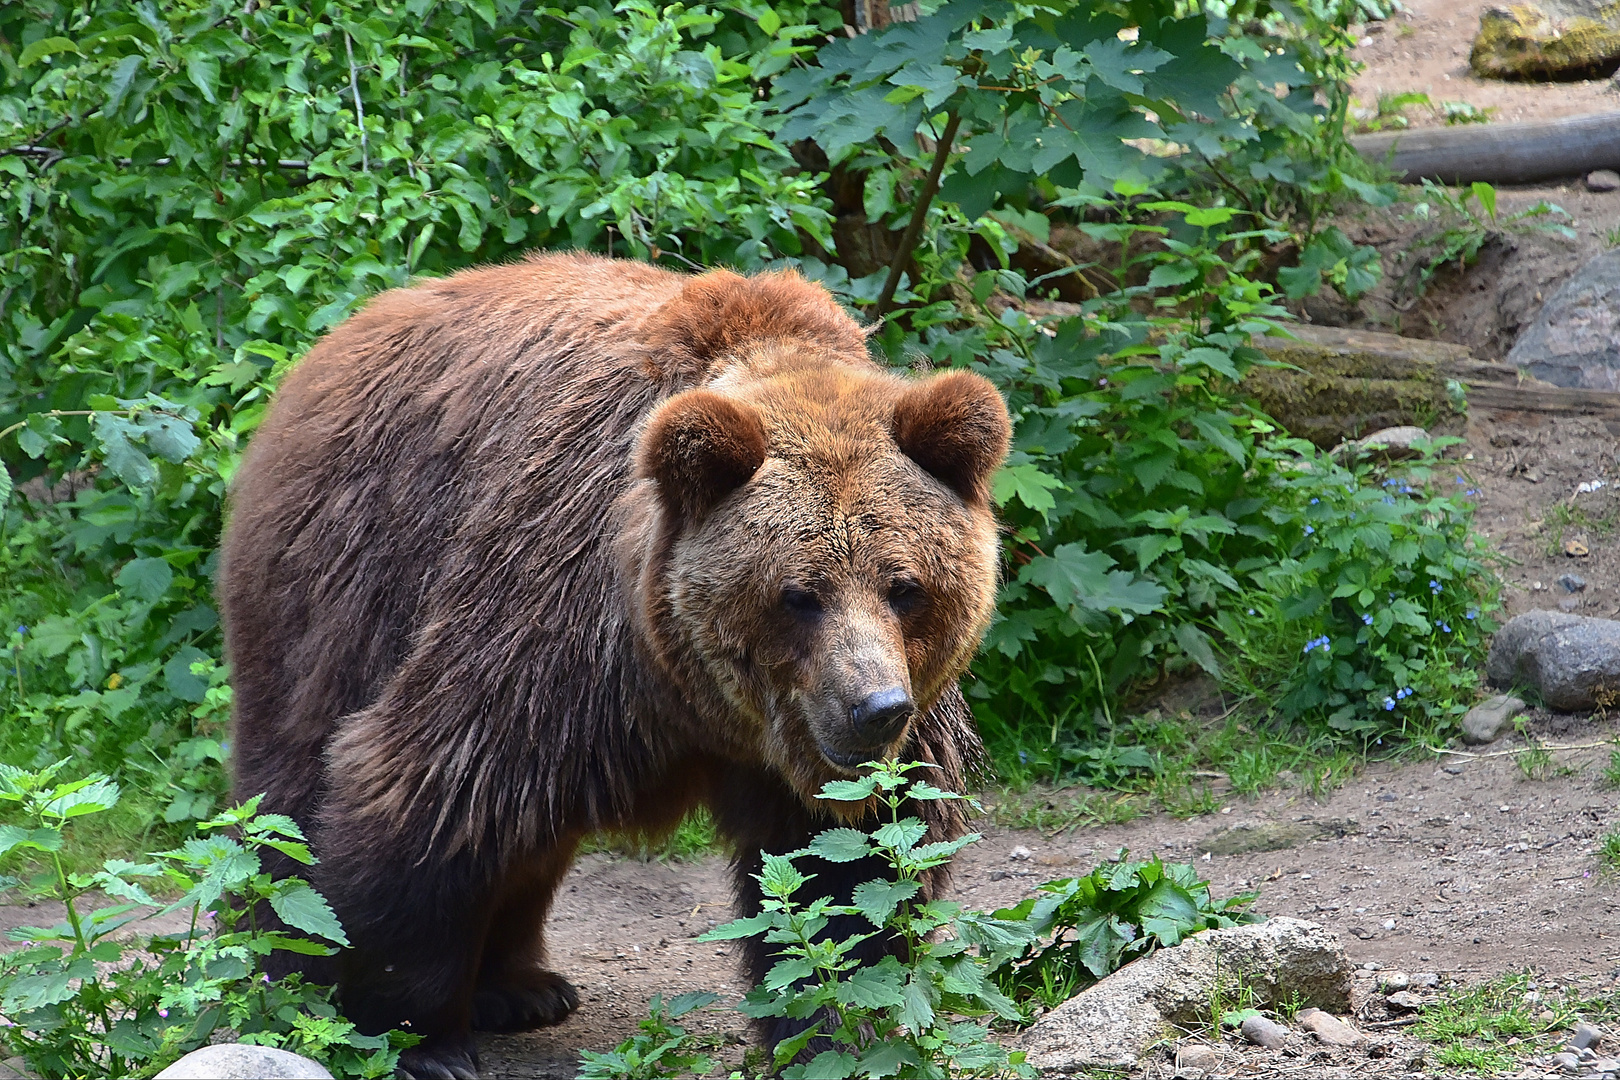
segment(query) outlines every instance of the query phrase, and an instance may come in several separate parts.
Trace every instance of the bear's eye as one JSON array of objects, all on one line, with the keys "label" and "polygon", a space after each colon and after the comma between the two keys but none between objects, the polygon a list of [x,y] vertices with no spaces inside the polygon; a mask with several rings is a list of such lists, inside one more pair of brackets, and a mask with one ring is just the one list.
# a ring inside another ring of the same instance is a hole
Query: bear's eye
[{"label": "bear's eye", "polygon": [[823,609],[820,599],[814,592],[805,589],[789,587],[783,590],[781,601],[785,608],[796,615],[807,617],[820,614]]},{"label": "bear's eye", "polygon": [[892,609],[900,614],[910,613],[922,605],[926,598],[924,591],[920,584],[908,579],[900,579],[891,584],[888,591],[887,600]]}]

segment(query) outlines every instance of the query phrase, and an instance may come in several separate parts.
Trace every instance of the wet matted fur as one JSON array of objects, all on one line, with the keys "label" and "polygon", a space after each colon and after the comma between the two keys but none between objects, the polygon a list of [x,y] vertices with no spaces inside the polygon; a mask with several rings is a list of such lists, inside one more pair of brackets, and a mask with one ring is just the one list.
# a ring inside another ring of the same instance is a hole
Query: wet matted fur
[{"label": "wet matted fur", "polygon": [[[668,829],[692,806],[707,805],[736,850],[739,897],[756,911],[759,852],[793,850],[834,819],[871,813],[817,802],[813,793],[860,761],[890,754],[937,764],[932,782],[959,790],[980,746],[957,682],[991,617],[999,549],[987,482],[1006,454],[1010,425],[1003,401],[983,378],[961,371],[908,380],[871,362],[861,330],[823,291],[792,274],[682,276],[637,263],[563,254],[477,270],[384,293],[322,340],[286,377],[234,480],[219,584],[235,695],[235,790],[301,822],[322,862],[312,871],[354,944],[333,962],[295,958],[313,977],[338,980],[346,1012],[368,1031],[406,1024],[426,1040],[405,1057],[416,1076],[474,1076],[473,1027],[510,1029],[558,1020],[578,1003],[573,987],[543,967],[543,919],[581,837],[600,828]],[[817,887],[847,894],[873,866],[816,864]],[[937,839],[965,828],[953,803],[918,806]],[[757,941],[749,960],[756,978],[772,961]]]}]

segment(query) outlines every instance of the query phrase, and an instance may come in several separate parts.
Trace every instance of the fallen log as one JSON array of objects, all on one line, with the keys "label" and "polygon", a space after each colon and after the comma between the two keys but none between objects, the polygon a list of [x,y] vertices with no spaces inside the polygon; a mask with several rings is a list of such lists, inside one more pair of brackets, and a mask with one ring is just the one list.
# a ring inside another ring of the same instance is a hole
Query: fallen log
[{"label": "fallen log", "polygon": [[1350,144],[1366,159],[1389,163],[1399,179],[1411,184],[1426,179],[1448,184],[1464,184],[1476,181],[1513,184],[1576,176],[1601,168],[1620,168],[1620,111],[1518,123],[1462,125],[1351,137]]}]

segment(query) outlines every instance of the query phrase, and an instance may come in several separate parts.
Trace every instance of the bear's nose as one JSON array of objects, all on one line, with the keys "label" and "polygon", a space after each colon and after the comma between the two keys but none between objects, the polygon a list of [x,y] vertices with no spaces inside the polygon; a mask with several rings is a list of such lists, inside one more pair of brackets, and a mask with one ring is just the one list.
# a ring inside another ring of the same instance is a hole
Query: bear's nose
[{"label": "bear's nose", "polygon": [[897,686],[873,692],[851,708],[851,720],[858,736],[874,743],[883,743],[889,741],[898,729],[914,713],[914,703],[905,689]]}]

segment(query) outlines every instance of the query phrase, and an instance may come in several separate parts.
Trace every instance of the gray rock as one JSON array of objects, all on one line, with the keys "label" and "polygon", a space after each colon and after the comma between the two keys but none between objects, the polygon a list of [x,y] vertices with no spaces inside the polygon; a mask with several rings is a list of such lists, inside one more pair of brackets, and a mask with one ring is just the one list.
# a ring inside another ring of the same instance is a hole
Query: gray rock
[{"label": "gray rock", "polygon": [[1189,1069],[1198,1070],[1202,1073],[1212,1072],[1220,1067],[1224,1059],[1224,1054],[1218,1049],[1205,1044],[1197,1043],[1180,1048],[1176,1055],[1177,1071]]},{"label": "gray rock", "polygon": [[1551,1061],[1552,1065],[1567,1074],[1573,1075],[1579,1073],[1581,1066],[1578,1056],[1572,1053],[1563,1052],[1553,1055]]},{"label": "gray rock", "polygon": [[1431,972],[1415,973],[1411,978],[1411,985],[1418,988],[1431,989],[1438,988],[1440,981],[1439,974]]},{"label": "gray rock", "polygon": [[1497,695],[1470,709],[1465,715],[1461,723],[1464,741],[1474,745],[1489,743],[1500,737],[1511,725],[1511,721],[1525,709],[1526,703],[1513,695]]},{"label": "gray rock", "polygon": [[1601,169],[1592,172],[1587,175],[1585,182],[1588,191],[1595,192],[1609,192],[1620,190],[1620,174],[1613,170]]},{"label": "gray rock", "polygon": [[1577,575],[1571,574],[1564,574],[1557,579],[1557,584],[1564,588],[1567,592],[1573,593],[1583,591],[1587,586],[1585,579]]},{"label": "gray rock", "polygon": [[1270,1049],[1280,1049],[1284,1044],[1288,1035],[1287,1027],[1278,1022],[1262,1016],[1253,1016],[1244,1020],[1240,1030],[1244,1038],[1251,1043]]},{"label": "gray rock", "polygon": [[28,1068],[26,1059],[20,1056],[15,1056],[0,1062],[0,1080],[37,1080],[37,1075]]},{"label": "gray rock", "polygon": [[1297,998],[1304,1005],[1341,1011],[1350,1009],[1351,969],[1335,934],[1320,925],[1278,916],[1262,923],[1200,933],[1179,945],[1130,964],[1046,1014],[1015,1041],[1035,1067],[1044,1071],[1077,1072],[1087,1069],[1136,1064],[1149,1047],[1171,1035],[1174,1025],[1207,1024],[1215,989],[1240,982],[1254,993],[1254,1007],[1265,1008]]},{"label": "gray rock", "polygon": [[184,1056],[158,1074],[155,1080],[332,1080],[331,1074],[320,1064],[308,1058],[279,1049],[254,1045],[233,1043],[205,1046]]},{"label": "gray rock", "polygon": [[1620,248],[1596,258],[1581,268],[1556,291],[1516,341],[1505,362],[1559,386],[1620,391]]},{"label": "gray rock", "polygon": [[1300,1026],[1316,1035],[1318,1040],[1325,1045],[1340,1047],[1353,1047],[1365,1042],[1366,1036],[1350,1024],[1318,1008],[1308,1008],[1300,1011],[1296,1016]]},{"label": "gray rock", "polygon": [[1413,1012],[1420,1008],[1424,1003],[1423,997],[1410,991],[1403,991],[1388,994],[1387,1002],[1394,1009],[1405,1012]]},{"label": "gray rock", "polygon": [[1576,1051],[1597,1047],[1603,1040],[1602,1031],[1586,1023],[1578,1023],[1574,1033],[1569,1042],[1569,1046]]},{"label": "gray rock", "polygon": [[1521,683],[1535,687],[1548,706],[1563,711],[1585,711],[1599,706],[1599,696],[1606,698],[1620,688],[1620,622],[1548,611],[1531,611],[1511,619],[1493,638],[1486,666],[1487,678],[1498,687]]},{"label": "gray rock", "polygon": [[1398,971],[1389,972],[1381,981],[1380,986],[1385,993],[1391,993],[1406,990],[1411,983],[1406,973]]}]

